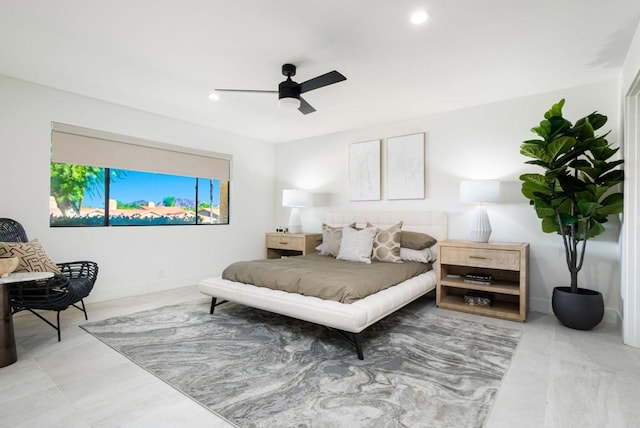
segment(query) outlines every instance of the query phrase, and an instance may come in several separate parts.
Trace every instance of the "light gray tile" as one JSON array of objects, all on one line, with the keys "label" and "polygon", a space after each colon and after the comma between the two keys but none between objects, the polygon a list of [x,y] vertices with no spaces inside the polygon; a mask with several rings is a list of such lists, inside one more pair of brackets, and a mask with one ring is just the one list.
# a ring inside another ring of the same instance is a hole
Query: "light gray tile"
[{"label": "light gray tile", "polygon": [[[90,336],[77,326],[86,323],[81,312],[69,308],[62,316],[62,342],[58,343],[55,331],[30,314],[20,314],[14,318],[19,361],[0,370],[0,426],[131,427],[154,426],[224,427],[224,421]],[[620,330],[616,326],[602,325],[590,332],[581,332],[562,327],[553,315],[530,313],[526,323],[517,323],[432,308],[448,316],[521,330],[523,335],[510,368],[505,376],[490,415],[486,423],[487,428],[584,426],[640,427],[640,408],[637,403],[640,386],[640,349],[622,345]],[[87,305],[91,322],[139,311],[203,298],[195,286]]]}]

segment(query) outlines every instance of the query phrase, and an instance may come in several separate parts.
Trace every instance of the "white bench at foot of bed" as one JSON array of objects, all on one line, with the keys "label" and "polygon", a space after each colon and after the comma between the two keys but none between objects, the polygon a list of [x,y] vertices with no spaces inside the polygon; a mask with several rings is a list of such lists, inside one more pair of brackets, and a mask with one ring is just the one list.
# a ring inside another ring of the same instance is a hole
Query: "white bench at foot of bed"
[{"label": "white bench at foot of bed", "polygon": [[435,270],[430,271],[352,303],[348,304],[292,293],[227,280],[217,277],[202,280],[199,284],[200,291],[204,294],[220,300],[225,300],[253,307],[330,327],[352,333],[359,333],[369,326],[435,288],[436,279]]}]

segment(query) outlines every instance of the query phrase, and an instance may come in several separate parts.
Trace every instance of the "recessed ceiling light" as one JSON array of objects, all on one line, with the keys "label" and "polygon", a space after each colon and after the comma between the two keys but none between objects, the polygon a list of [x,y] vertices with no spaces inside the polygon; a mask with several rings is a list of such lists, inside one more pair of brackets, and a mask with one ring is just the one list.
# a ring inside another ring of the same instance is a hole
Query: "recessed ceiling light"
[{"label": "recessed ceiling light", "polygon": [[220,99],[219,95],[215,92],[211,92],[208,96],[209,100],[214,101],[218,101]]},{"label": "recessed ceiling light", "polygon": [[426,12],[424,11],[417,11],[412,14],[410,19],[412,24],[417,25],[423,24],[427,20],[428,16]]}]

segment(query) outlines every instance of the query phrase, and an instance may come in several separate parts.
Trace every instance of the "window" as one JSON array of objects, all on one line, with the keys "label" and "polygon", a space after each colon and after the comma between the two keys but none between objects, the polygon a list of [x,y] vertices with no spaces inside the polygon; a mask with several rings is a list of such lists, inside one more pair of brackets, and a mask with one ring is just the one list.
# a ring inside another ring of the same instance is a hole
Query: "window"
[{"label": "window", "polygon": [[230,156],[191,150],[62,124],[52,123],[52,141],[50,226],[101,226],[229,224],[229,182]]}]

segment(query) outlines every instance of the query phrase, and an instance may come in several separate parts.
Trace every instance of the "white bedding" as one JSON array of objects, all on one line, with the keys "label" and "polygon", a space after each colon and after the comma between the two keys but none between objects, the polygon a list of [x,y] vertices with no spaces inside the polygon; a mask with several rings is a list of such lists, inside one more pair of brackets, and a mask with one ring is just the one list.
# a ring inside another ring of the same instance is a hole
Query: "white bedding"
[{"label": "white bedding", "polygon": [[[199,284],[199,288],[202,293],[212,297],[246,305],[357,334],[374,323],[435,288],[435,269],[350,304],[341,303],[322,299],[225,280],[219,276],[202,280]],[[389,227],[403,220],[403,230],[427,233],[439,240],[447,239],[447,217],[445,212],[413,212],[409,213],[377,212],[332,212],[326,214],[325,223],[335,226],[342,226],[356,222],[357,226],[363,226],[368,222],[382,228]]]}]

